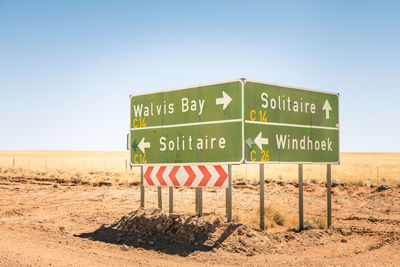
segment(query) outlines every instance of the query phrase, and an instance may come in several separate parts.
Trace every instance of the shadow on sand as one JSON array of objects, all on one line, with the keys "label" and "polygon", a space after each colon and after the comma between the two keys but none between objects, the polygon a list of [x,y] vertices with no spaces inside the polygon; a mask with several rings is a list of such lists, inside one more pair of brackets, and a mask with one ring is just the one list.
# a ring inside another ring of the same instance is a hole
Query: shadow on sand
[{"label": "shadow on sand", "polygon": [[[117,222],[107,227],[103,225],[93,232],[76,234],[73,236],[107,243],[111,244],[122,245],[138,248],[143,248],[149,250],[159,251],[164,253],[183,256],[187,256],[196,251],[202,251],[207,252],[219,247],[241,224],[229,224],[218,231],[218,236],[215,236],[216,228],[213,229],[205,235],[198,237],[196,236],[195,240],[191,242],[181,238],[171,238],[171,232],[170,235],[165,234],[165,231],[159,231],[153,227],[154,223],[154,216],[151,222],[148,217],[144,221],[142,216],[140,223],[149,226],[143,231],[127,231],[125,226],[128,225],[131,229],[132,225],[132,213],[129,215],[123,217]],[[190,216],[182,223],[178,223],[174,220],[174,226],[171,226],[172,230],[172,236],[179,236],[179,230],[186,227],[186,231],[190,234],[190,232],[196,232],[192,223],[188,229],[189,221],[198,219],[198,216]],[[210,234],[214,234],[212,240],[209,239]],[[130,216],[130,219],[125,219]]]}]

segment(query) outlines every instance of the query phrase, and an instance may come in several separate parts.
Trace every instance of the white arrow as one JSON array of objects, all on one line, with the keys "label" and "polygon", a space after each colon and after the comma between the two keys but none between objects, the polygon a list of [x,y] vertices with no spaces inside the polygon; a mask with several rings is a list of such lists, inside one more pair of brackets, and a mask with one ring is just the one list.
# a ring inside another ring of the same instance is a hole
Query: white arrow
[{"label": "white arrow", "polygon": [[145,142],[145,139],[144,136],[138,145],[138,148],[144,153],[145,153],[145,149],[148,148],[150,148],[150,142]]},{"label": "white arrow", "polygon": [[261,131],[255,139],[254,138],[254,143],[257,145],[260,150],[262,150],[262,145],[265,144],[265,145],[268,144],[268,138],[262,138],[262,133]]},{"label": "white arrow", "polygon": [[250,148],[252,148],[252,145],[255,143],[253,141],[250,137],[245,141],[246,143],[249,147]]},{"label": "white arrow", "polygon": [[223,110],[227,109],[226,108],[232,100],[232,99],[228,94],[223,91],[223,97],[221,98],[217,98],[216,101],[216,105],[224,104],[223,105]]},{"label": "white arrow", "polygon": [[326,115],[326,119],[329,119],[329,113],[332,109],[328,101],[329,100],[326,100],[322,108],[324,111],[325,109]]}]

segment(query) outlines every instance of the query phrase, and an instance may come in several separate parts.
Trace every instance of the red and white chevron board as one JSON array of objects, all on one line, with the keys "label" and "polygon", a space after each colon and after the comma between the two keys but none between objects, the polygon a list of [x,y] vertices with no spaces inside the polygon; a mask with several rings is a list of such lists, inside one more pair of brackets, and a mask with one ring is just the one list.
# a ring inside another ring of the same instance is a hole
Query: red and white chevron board
[{"label": "red and white chevron board", "polygon": [[182,186],[191,187],[228,187],[228,166],[216,165],[200,165],[198,166],[144,166],[143,169],[144,174],[143,185],[146,186],[174,186],[178,187]]}]

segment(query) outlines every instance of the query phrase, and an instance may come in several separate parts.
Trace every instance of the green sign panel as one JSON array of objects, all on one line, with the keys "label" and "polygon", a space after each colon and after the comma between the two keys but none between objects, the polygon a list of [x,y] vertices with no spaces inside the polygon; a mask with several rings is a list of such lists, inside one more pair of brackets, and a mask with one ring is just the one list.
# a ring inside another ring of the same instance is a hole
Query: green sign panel
[{"label": "green sign panel", "polygon": [[338,94],[289,87],[262,83],[258,82],[246,81],[244,91],[245,163],[252,163],[291,163],[339,163],[339,105]]},{"label": "green sign panel", "polygon": [[161,92],[145,95],[131,96],[130,127],[130,144],[131,164],[136,165],[148,164],[209,163],[241,163],[243,159],[242,101],[243,97],[243,84],[241,80],[234,81]]},{"label": "green sign panel", "polygon": [[242,79],[223,83],[212,84],[135,96],[131,96],[130,125],[130,152],[132,165],[157,164],[215,164],[229,163],[234,164],[245,163],[324,163],[339,164],[339,102],[337,94],[256,82]]}]

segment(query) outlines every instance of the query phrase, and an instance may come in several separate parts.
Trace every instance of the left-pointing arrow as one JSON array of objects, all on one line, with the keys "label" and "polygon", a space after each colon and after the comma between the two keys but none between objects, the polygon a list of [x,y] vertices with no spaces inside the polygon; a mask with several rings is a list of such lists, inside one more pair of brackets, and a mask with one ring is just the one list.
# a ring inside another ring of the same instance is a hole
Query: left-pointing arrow
[{"label": "left-pointing arrow", "polygon": [[154,184],[151,177],[151,173],[154,168],[155,167],[149,166],[145,168],[148,168],[145,171],[144,176],[145,180],[147,183],[147,185],[154,185]]},{"label": "left-pointing arrow", "polygon": [[145,153],[145,149],[148,148],[150,148],[150,142],[145,142],[145,139],[144,136],[138,145],[138,148],[144,153]]},{"label": "left-pointing arrow", "polygon": [[245,142],[249,147],[251,149],[253,144],[255,144],[251,138],[249,137]]},{"label": "left-pointing arrow", "polygon": [[262,132],[259,132],[258,136],[254,139],[254,143],[257,145],[260,150],[262,150],[262,145],[265,144],[265,145],[268,144],[268,138],[262,138]]}]

